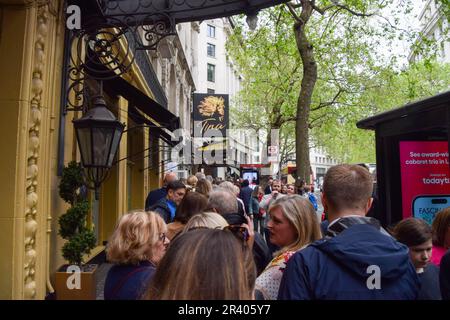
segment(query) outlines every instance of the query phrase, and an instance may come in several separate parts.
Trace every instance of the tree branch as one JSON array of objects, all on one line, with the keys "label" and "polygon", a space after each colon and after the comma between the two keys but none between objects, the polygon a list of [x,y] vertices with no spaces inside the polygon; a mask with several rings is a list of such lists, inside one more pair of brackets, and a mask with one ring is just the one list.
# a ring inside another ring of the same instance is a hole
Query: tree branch
[{"label": "tree branch", "polygon": [[326,117],[330,115],[327,113],[324,114],[316,118],[311,120],[308,125],[309,129],[312,129],[314,127],[314,123],[321,119],[325,118]]},{"label": "tree branch", "polygon": [[320,13],[322,15],[324,15],[326,11],[330,9],[335,7],[335,5],[329,5],[323,8],[320,8],[315,5],[315,4],[312,4],[312,8],[316,11]]},{"label": "tree branch", "polygon": [[357,12],[344,5],[340,4],[339,2],[335,0],[331,0],[334,5],[335,6],[343,9],[347,11],[356,16],[365,17],[369,17],[374,15],[374,13],[369,14]]},{"label": "tree branch", "polygon": [[345,91],[341,88],[339,88],[338,92],[336,94],[333,98],[332,101],[327,102],[323,103],[319,103],[319,105],[317,107],[313,108],[311,108],[311,111],[315,111],[320,109],[334,104],[342,92],[344,92]]},{"label": "tree branch", "polygon": [[[304,22],[297,14],[293,5],[294,4],[289,3],[286,3],[286,5],[288,8],[291,14],[298,23],[304,24]],[[301,6],[300,4],[297,6]]]}]

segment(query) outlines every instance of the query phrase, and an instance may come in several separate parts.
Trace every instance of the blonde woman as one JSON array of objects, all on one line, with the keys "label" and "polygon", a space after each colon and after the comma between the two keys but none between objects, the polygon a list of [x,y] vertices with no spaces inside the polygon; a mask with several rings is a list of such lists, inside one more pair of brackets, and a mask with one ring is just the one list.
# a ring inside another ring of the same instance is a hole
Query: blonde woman
[{"label": "blonde woman", "polygon": [[146,295],[146,299],[157,300],[247,300],[254,299],[254,289],[256,274],[256,270],[250,249],[245,246],[230,232],[218,229],[199,228],[182,234],[174,239],[165,256],[158,267],[154,277]]},{"label": "blonde woman", "polygon": [[309,200],[297,195],[289,195],[278,199],[274,202],[269,209],[269,219],[267,226],[270,237],[270,242],[282,248],[274,254],[275,257],[256,280],[256,289],[258,289],[266,300],[276,300],[283,272],[290,257],[296,252],[311,243],[321,238],[321,233],[319,224],[313,207]]},{"label": "blonde woman", "polygon": [[108,243],[106,251],[108,261],[115,265],[109,270],[105,283],[104,292],[105,300],[135,300],[140,298],[147,289],[148,284],[155,273],[156,267],[164,255],[169,241],[166,236],[167,228],[162,218],[157,214],[153,212],[135,211],[122,216]]}]

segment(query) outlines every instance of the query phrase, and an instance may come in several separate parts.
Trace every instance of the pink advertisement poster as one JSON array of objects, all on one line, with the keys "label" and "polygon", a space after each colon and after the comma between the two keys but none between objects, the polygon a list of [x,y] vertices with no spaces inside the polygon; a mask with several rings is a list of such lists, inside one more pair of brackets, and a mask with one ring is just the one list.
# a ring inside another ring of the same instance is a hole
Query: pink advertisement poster
[{"label": "pink advertisement poster", "polygon": [[450,175],[448,153],[448,141],[402,141],[400,144],[400,151],[402,198],[403,218],[412,217],[421,218],[431,224],[437,212],[442,209],[450,206]]}]

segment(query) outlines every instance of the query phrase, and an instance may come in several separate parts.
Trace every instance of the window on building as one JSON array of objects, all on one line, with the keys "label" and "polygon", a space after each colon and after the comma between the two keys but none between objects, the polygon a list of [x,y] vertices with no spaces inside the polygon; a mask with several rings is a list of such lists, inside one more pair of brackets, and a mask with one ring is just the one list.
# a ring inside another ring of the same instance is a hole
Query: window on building
[{"label": "window on building", "polygon": [[215,35],[215,27],[211,25],[207,25],[207,36],[213,38],[217,37]]},{"label": "window on building", "polygon": [[207,44],[207,55],[210,57],[215,57],[215,52],[216,46],[214,44],[208,43]]},{"label": "window on building", "polygon": [[215,65],[211,64],[207,64],[207,81],[211,82],[215,82]]},{"label": "window on building", "polygon": [[215,90],[213,89],[209,89],[208,87],[207,92],[209,94],[214,94],[215,92]]}]

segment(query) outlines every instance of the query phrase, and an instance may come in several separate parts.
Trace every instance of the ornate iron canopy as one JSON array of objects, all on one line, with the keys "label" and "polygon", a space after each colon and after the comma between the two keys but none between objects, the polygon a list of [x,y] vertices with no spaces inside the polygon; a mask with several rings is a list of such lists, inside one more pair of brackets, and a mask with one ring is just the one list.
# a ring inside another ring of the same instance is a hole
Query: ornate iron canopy
[{"label": "ornate iron canopy", "polygon": [[120,76],[129,70],[134,61],[136,49],[155,50],[160,40],[169,35],[176,35],[176,24],[181,22],[196,21],[230,16],[243,13],[253,17],[261,9],[287,2],[287,0],[112,0],[69,0],[67,5],[77,5],[81,10],[81,29],[71,31],[70,42],[70,65],[68,71],[68,81],[66,110],[81,110],[84,103],[84,80],[88,78],[101,81]]},{"label": "ornate iron canopy", "polygon": [[[169,35],[176,35],[176,23],[198,21],[230,16],[243,13],[253,17],[261,9],[287,2],[287,0],[117,0],[113,1],[101,0],[67,0],[67,6],[76,5],[80,12],[81,28],[72,30],[66,35],[70,38],[65,50],[65,67],[67,71],[65,99],[64,115],[68,110],[86,110],[86,93],[85,80],[92,79],[101,82],[119,77],[130,69],[134,61],[137,49],[155,50],[160,40]],[[119,144],[124,127],[106,107],[103,99],[96,99],[94,108],[88,111],[84,117],[74,122],[83,163],[88,172],[89,179],[97,190],[106,177]]]},{"label": "ornate iron canopy", "polygon": [[284,3],[289,1],[283,0],[118,0],[112,1],[100,0],[98,3],[101,10],[105,17],[109,18],[113,17],[124,22],[130,17],[136,18],[142,24],[150,24],[154,21],[153,16],[159,14],[170,17],[175,23],[204,20],[230,16],[243,13],[248,14],[253,14],[262,9]]},{"label": "ornate iron canopy", "polygon": [[69,4],[77,4],[82,10],[82,29],[93,31],[100,28],[113,27],[123,29],[132,29],[137,45],[136,49],[154,50],[161,39],[166,36],[176,34],[175,25],[178,23],[226,17],[243,13],[253,17],[259,10],[287,2],[287,0],[115,0],[111,1],[105,0],[71,0]]}]

